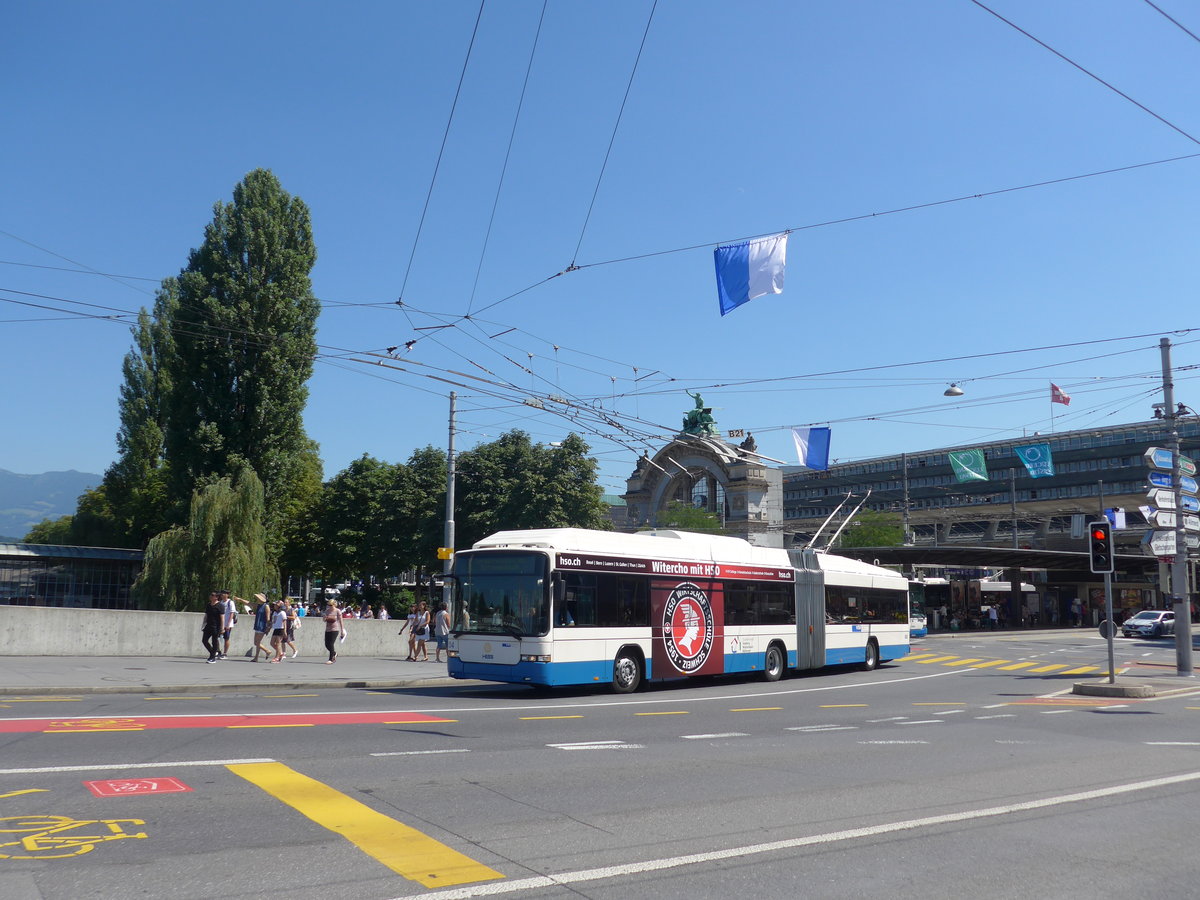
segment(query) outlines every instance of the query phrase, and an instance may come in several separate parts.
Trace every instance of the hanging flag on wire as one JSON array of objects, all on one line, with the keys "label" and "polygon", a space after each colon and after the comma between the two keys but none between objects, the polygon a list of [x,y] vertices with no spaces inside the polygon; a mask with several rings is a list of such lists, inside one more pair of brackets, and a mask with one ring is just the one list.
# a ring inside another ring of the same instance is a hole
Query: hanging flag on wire
[{"label": "hanging flag on wire", "polygon": [[1051,395],[1050,399],[1052,403],[1059,403],[1063,405],[1070,405],[1071,397],[1056,384],[1050,383]]},{"label": "hanging flag on wire", "polygon": [[770,293],[778,294],[783,290],[787,237],[786,233],[717,247],[714,254],[721,316],[725,315],[737,307],[757,297]]},{"label": "hanging flag on wire", "polygon": [[956,478],[959,483],[971,481],[985,481],[989,480],[986,464],[986,460],[982,449],[975,448],[966,450],[950,451],[948,456]]},{"label": "hanging flag on wire", "polygon": [[811,428],[792,428],[792,434],[798,457],[800,463],[810,469],[824,471],[828,469],[828,463],[831,433],[831,429],[827,427],[815,427]]},{"label": "hanging flag on wire", "polygon": [[1025,466],[1031,477],[1035,478],[1055,475],[1050,444],[1046,442],[1037,444],[1014,447],[1015,453]]}]

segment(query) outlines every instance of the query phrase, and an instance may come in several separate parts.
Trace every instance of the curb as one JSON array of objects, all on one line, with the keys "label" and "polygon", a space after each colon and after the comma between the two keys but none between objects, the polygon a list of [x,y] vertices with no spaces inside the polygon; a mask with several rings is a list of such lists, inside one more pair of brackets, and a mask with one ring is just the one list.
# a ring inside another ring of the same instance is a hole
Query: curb
[{"label": "curb", "polygon": [[1164,697],[1200,692],[1200,684],[1193,679],[1191,683],[1174,686],[1167,686],[1163,684],[1119,682],[1112,684],[1105,682],[1082,682],[1073,684],[1072,694],[1091,696],[1135,698]]},{"label": "curb", "polygon": [[308,689],[388,689],[438,687],[475,684],[472,680],[455,679],[445,676],[413,679],[353,679],[333,681],[329,680],[279,683],[152,684],[137,684],[127,683],[114,685],[60,686],[11,686],[0,689],[0,698],[10,696],[66,696],[98,694],[128,694],[132,693],[157,694],[235,692],[239,693],[258,692],[268,689],[274,691],[288,691]]}]

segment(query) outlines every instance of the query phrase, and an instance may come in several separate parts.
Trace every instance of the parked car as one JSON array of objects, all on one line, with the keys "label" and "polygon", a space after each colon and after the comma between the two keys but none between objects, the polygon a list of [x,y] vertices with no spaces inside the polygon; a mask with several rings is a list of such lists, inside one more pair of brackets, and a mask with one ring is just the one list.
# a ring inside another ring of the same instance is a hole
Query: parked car
[{"label": "parked car", "polygon": [[1125,621],[1121,626],[1123,635],[1127,637],[1160,637],[1174,634],[1174,612],[1166,610],[1143,610]]}]

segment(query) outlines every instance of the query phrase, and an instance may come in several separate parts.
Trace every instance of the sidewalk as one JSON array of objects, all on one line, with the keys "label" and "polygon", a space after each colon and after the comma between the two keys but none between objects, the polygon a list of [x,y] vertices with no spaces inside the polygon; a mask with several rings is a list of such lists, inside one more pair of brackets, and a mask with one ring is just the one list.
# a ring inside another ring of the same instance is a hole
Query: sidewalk
[{"label": "sidewalk", "polygon": [[407,662],[402,658],[359,657],[342,654],[334,665],[326,665],[324,653],[285,660],[280,664],[252,663],[248,657],[232,656],[209,666],[202,654],[195,657],[100,657],[0,656],[0,703],[5,696],[61,696],[104,693],[170,694],[227,691],[295,690],[317,688],[376,688],[425,687],[472,683],[448,678],[445,662]]}]

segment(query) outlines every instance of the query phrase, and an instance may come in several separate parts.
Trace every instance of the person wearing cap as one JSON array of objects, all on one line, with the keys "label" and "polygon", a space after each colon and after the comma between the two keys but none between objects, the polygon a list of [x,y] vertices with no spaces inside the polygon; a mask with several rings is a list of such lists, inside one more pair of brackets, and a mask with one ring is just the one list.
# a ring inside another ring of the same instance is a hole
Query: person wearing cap
[{"label": "person wearing cap", "polygon": [[254,596],[258,603],[255,610],[254,629],[253,657],[252,661],[257,663],[259,652],[269,658],[273,652],[261,644],[270,631],[271,609],[266,597],[263,593],[256,593]]},{"label": "person wearing cap", "polygon": [[224,611],[220,601],[220,594],[216,591],[212,591],[209,596],[208,603],[204,611],[204,621],[202,631],[202,642],[209,655],[207,662],[211,664],[216,662],[219,658],[220,640],[224,619]]}]

